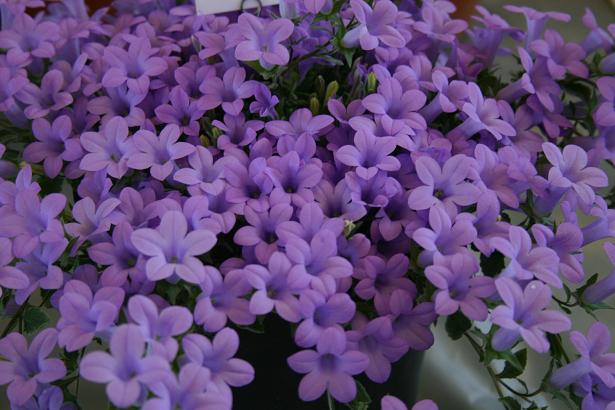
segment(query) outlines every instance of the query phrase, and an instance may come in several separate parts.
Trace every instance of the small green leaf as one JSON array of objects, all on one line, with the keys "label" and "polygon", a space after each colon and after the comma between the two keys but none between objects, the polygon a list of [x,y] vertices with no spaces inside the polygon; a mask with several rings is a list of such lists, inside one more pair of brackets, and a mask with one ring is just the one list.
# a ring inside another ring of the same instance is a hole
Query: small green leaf
[{"label": "small green leaf", "polygon": [[517,360],[513,362],[506,362],[504,369],[501,373],[497,374],[499,378],[516,378],[521,375],[524,371],[526,366],[527,360],[527,349],[523,349],[513,354]]},{"label": "small green leaf", "polygon": [[456,340],[460,339],[466,331],[468,331],[472,326],[471,321],[464,316],[461,312],[457,312],[446,319],[445,327],[448,334],[451,339]]},{"label": "small green leaf", "polygon": [[33,333],[39,330],[49,322],[49,318],[43,309],[33,307],[26,310],[23,317],[24,323],[24,329],[26,333]]},{"label": "small green leaf", "polygon": [[515,398],[511,397],[503,397],[499,399],[500,401],[504,406],[507,410],[522,410],[522,408]]},{"label": "small green leaf", "polygon": [[348,408],[352,410],[368,410],[371,402],[372,401],[364,386],[360,382],[356,381],[357,394],[354,400],[347,404]]}]

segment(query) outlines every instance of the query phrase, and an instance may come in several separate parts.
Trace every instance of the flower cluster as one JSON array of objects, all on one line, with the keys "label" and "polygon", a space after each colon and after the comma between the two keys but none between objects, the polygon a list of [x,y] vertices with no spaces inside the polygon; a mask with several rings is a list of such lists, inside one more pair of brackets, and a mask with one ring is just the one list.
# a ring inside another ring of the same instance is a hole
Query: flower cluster
[{"label": "flower cluster", "polygon": [[[389,378],[392,365],[411,351],[427,351],[434,342],[433,327],[439,317],[453,338],[467,337],[488,367],[495,358],[509,361],[494,381],[506,385],[513,396],[500,398],[508,406],[515,395],[529,402],[534,395],[508,387],[503,380],[522,376],[527,348],[552,357],[543,387],[587,410],[611,409],[615,404],[615,353],[609,353],[610,334],[600,321],[584,332],[569,332],[579,357],[565,351],[561,336],[571,330],[570,309],[579,307],[593,315],[615,291],[615,272],[600,278],[583,271],[585,246],[615,236],[615,212],[604,167],[615,162],[615,26],[602,30],[589,10],[582,20],[589,32],[582,44],[569,43],[547,26],[548,20],[569,21],[569,15],[508,5],[507,11],[525,15],[527,28],[511,27],[504,19],[478,6],[474,26],[453,18],[454,6],[446,1],[282,0],[280,7],[221,15],[196,15],[193,4],[172,0],[115,0],[113,15],[102,9],[89,15],[83,1],[0,0],[0,300],[8,318],[0,340],[0,384],[6,384],[12,409],[70,409],[78,402],[78,379],[104,384],[109,401],[118,408],[171,409],[231,409],[234,389],[252,382],[256,370],[237,355],[240,340],[237,329],[261,326],[265,315],[276,314],[291,324],[298,351],[287,358],[289,368],[304,376],[298,387],[299,398],[309,402],[327,394],[331,400],[350,404],[357,396],[357,374],[381,384]],[[519,63],[507,73],[496,72],[493,61],[501,54],[514,55]],[[400,410],[407,406],[394,396],[384,396],[381,409]],[[423,400],[413,409],[434,410],[436,403]],[[615,246],[606,242],[605,251],[615,263]],[[516,45],[513,51],[502,46],[506,37]],[[37,333],[30,344],[23,334]]]}]

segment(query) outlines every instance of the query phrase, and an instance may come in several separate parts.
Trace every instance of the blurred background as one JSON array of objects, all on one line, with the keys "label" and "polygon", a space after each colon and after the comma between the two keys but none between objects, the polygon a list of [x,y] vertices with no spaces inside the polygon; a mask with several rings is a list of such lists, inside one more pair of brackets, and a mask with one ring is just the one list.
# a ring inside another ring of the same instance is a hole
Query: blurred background
[{"label": "blurred background", "polygon": [[[479,362],[476,354],[465,339],[451,341],[444,330],[444,320],[435,328],[436,338],[435,346],[426,353],[419,383],[419,399],[428,398],[435,400],[442,410],[499,410],[504,408],[499,403],[486,369]],[[552,10],[567,12],[573,19],[570,24],[550,23],[552,28],[557,28],[566,39],[572,41],[581,41],[587,32],[580,20],[588,7],[592,10],[601,26],[605,27],[609,24],[615,22],[615,0],[479,0],[456,0],[458,18],[470,18],[477,3],[493,12],[502,14],[513,26],[524,27],[523,16],[507,12],[501,8],[506,4],[529,6],[543,11]],[[588,277],[595,273],[605,274],[612,268],[602,249],[602,243],[596,243],[587,250],[585,267]],[[85,382],[82,388],[82,397],[87,397],[84,408],[88,410],[106,409],[107,405],[102,386]],[[548,361],[537,355],[529,355],[526,379],[530,390],[534,390],[544,374]],[[582,312],[575,312],[573,319],[575,329],[585,332],[594,319]],[[87,0],[90,10],[109,5],[111,0]],[[602,320],[612,324],[612,331],[615,332],[615,313],[600,314]],[[550,403],[548,398],[542,398],[543,404],[554,410],[564,409],[557,403]],[[0,409],[9,408],[2,396],[0,402]],[[615,173],[611,173],[610,180],[615,181]]]}]

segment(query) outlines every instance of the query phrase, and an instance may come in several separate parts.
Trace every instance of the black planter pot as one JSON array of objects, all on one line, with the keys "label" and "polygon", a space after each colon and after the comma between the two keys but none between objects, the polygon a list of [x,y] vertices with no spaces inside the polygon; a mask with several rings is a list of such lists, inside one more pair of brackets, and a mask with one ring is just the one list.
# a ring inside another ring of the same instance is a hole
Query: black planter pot
[{"label": "black planter pot", "polygon": [[[234,402],[233,409],[239,410],[327,410],[326,395],[313,402],[303,402],[298,397],[298,386],[303,375],[297,374],[290,369],[286,361],[289,356],[301,349],[293,343],[290,325],[276,316],[270,316],[265,321],[265,333],[259,334],[246,330],[239,330],[240,338],[240,348],[237,356],[251,363],[256,372],[254,381],[247,386],[233,390]],[[373,383],[363,375],[358,379],[366,389],[372,399],[371,409],[380,409],[380,399],[387,394],[394,395],[411,407],[416,398],[418,380],[423,356],[422,352],[410,352],[393,366],[390,380],[383,384]],[[342,409],[346,406],[336,405]]]}]

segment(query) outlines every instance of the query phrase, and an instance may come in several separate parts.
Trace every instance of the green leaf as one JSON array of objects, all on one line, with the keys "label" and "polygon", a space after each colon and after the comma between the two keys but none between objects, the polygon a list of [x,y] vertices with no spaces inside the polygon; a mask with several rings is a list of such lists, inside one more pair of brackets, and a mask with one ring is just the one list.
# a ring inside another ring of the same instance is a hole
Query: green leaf
[{"label": "green leaf", "polygon": [[461,312],[457,312],[446,319],[445,328],[448,334],[451,339],[456,340],[460,339],[466,331],[468,331],[472,326],[471,321],[464,316]]},{"label": "green leaf", "polygon": [[49,318],[43,309],[33,307],[26,310],[23,317],[24,323],[24,329],[26,333],[33,333],[39,330],[49,322]]},{"label": "green leaf", "polygon": [[372,401],[364,386],[360,382],[356,381],[357,393],[355,399],[347,404],[348,408],[352,410],[368,410],[371,402]]},{"label": "green leaf", "polygon": [[527,349],[523,349],[513,354],[517,360],[513,362],[506,362],[504,369],[501,373],[497,374],[499,378],[516,378],[520,376],[524,371],[526,366],[527,360]]},{"label": "green leaf", "polygon": [[498,400],[504,405],[504,407],[508,410],[522,410],[522,408],[515,398],[511,397],[503,397]]},{"label": "green leaf", "polygon": [[490,256],[486,256],[481,253],[480,258],[480,266],[483,274],[490,277],[494,277],[498,275],[504,268],[505,264],[504,255],[497,251],[494,251]]}]

